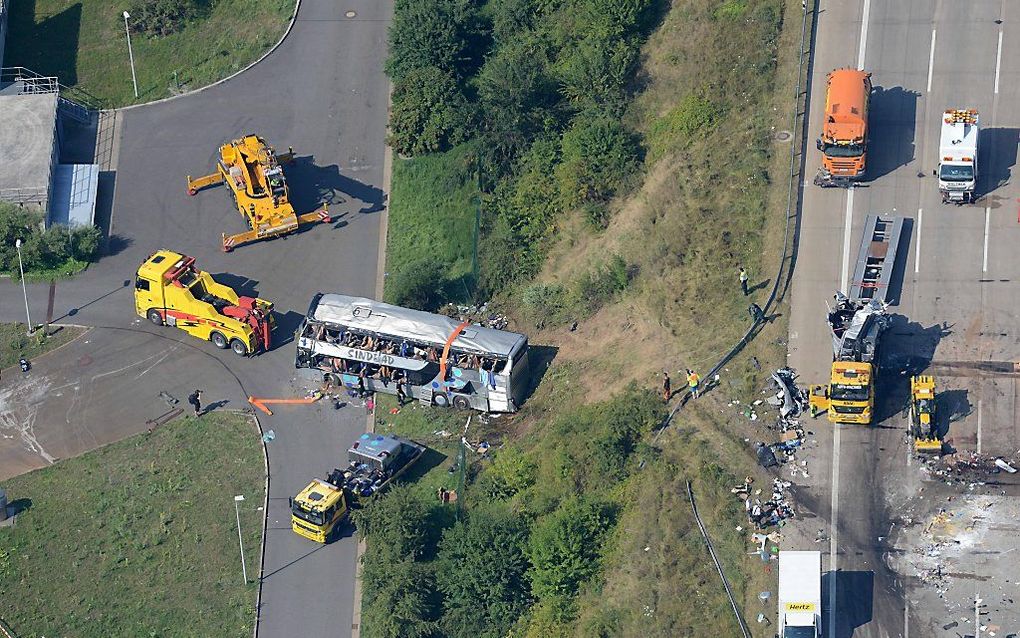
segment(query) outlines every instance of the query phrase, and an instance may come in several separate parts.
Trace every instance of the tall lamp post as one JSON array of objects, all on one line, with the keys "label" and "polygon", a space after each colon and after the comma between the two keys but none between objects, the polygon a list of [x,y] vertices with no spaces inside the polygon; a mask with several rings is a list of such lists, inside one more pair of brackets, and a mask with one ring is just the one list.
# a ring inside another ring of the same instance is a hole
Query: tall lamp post
[{"label": "tall lamp post", "polygon": [[246,573],[246,568],[243,549],[243,543],[239,516],[238,503],[244,501],[244,495],[238,495],[234,497],[235,508],[235,512],[237,523],[241,559],[244,582],[247,584],[248,581]]},{"label": "tall lamp post", "polygon": [[139,98],[136,76],[129,28],[128,21],[130,14],[125,10],[123,14],[128,47],[134,93],[134,98]]},{"label": "tall lamp post", "polygon": [[20,247],[21,249],[22,240],[18,238],[15,243],[18,255],[19,269],[23,291],[26,313],[26,317],[28,324],[28,335],[32,335],[34,331],[30,316],[27,294],[27,289],[25,281],[22,258]]}]

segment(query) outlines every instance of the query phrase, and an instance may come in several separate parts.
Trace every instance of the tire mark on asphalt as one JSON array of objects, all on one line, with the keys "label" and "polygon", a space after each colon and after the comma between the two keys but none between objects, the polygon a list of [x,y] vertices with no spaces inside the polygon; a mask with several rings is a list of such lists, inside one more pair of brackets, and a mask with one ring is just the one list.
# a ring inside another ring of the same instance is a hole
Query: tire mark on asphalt
[{"label": "tire mark on asphalt", "polygon": [[38,405],[48,396],[49,384],[45,376],[40,379],[30,379],[26,378],[7,390],[0,390],[0,433],[5,438],[12,438],[17,435],[30,453],[38,455],[49,463],[54,463],[57,459],[48,453],[37,439],[34,429],[35,422],[38,414]]}]

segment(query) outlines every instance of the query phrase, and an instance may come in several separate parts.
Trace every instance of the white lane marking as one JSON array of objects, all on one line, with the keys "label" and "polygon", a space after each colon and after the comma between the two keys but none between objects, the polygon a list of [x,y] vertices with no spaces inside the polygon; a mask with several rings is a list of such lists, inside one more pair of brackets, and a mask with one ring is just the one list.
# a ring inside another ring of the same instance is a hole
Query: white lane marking
[{"label": "white lane marking", "polygon": [[999,94],[999,85],[1003,37],[1003,31],[1000,29],[998,36],[997,52],[995,69],[994,84],[994,94]]},{"label": "white lane marking", "polygon": [[905,604],[904,611],[904,627],[903,638],[908,638],[909,634],[909,607]]},{"label": "white lane marking", "polygon": [[859,46],[857,66],[860,71],[864,69],[865,56],[870,9],[871,0],[864,0],[862,23]]},{"label": "white lane marking", "polygon": [[931,92],[933,73],[934,58],[936,39],[936,31],[934,28],[932,31],[927,80],[927,93]]},{"label": "white lane marking", "polygon": [[836,598],[837,564],[838,507],[839,485],[839,468],[840,428],[839,424],[833,424],[833,448],[831,498],[831,515],[830,522],[831,528],[829,554],[830,583],[829,618],[829,638],[836,638]]},{"label": "white lane marking", "polygon": [[979,399],[977,405],[977,454],[981,455],[982,451],[982,401],[983,400]]},{"label": "white lane marking", "polygon": [[915,260],[915,274],[919,273],[920,269],[921,245],[921,234],[923,218],[923,209],[919,208],[918,211],[917,222],[916,237]]},{"label": "white lane marking", "polygon": [[854,189],[851,185],[847,192],[845,216],[843,242],[842,265],[840,277],[841,286],[840,291],[844,293],[848,293],[848,272],[850,256],[850,237],[852,226],[853,203],[854,195]]},{"label": "white lane marking", "polygon": [[982,272],[988,272],[988,251],[989,239],[990,217],[990,207],[986,207],[985,212],[984,234]]}]

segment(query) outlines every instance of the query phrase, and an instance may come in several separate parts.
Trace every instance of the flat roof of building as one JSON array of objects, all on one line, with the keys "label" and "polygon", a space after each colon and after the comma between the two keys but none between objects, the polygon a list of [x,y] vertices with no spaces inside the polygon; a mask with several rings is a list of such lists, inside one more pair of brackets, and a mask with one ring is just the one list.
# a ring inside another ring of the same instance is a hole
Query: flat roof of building
[{"label": "flat roof of building", "polygon": [[50,173],[54,155],[58,96],[54,94],[26,94],[22,95],[0,95],[0,193],[13,189],[48,191],[50,187]]}]

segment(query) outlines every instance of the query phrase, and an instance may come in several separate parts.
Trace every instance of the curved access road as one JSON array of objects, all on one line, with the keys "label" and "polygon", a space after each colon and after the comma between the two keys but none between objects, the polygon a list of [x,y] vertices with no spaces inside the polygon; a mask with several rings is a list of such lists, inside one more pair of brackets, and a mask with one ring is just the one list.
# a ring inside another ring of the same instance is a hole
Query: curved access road
[{"label": "curved access road", "polygon": [[[131,282],[136,266],[152,251],[164,246],[196,257],[201,268],[224,276],[226,283],[274,301],[280,314],[275,349],[256,358],[240,359],[202,343],[239,381],[242,393],[265,397],[292,397],[305,391],[293,380],[293,345],[286,343],[315,291],[337,291],[375,297],[386,213],[384,168],[388,83],[382,71],[392,2],[388,0],[302,0],[292,32],[271,55],[244,73],[211,88],[176,99],[119,112],[110,253],[76,279],[56,284],[52,304],[54,321],[172,335],[177,331],[149,326],[134,315]],[[273,416],[258,414],[264,430],[273,430],[275,438],[267,444],[271,478],[258,636],[346,636],[352,634],[356,541],[351,535],[325,547],[298,538],[289,529],[288,499],[313,477],[340,464],[350,441],[366,427],[366,414],[355,405],[338,411],[318,405],[280,408]],[[338,220],[288,237],[244,246],[227,255],[220,251],[220,233],[244,231],[243,222],[221,187],[187,197],[184,177],[212,171],[218,144],[246,132],[256,132],[280,149],[293,146],[299,161],[288,170],[295,206],[303,213],[325,200]],[[224,374],[221,364],[192,356],[193,368],[174,367],[174,380],[182,387]],[[0,321],[24,320],[20,284],[0,282]],[[29,286],[29,299],[35,321],[44,319],[49,301],[49,286]],[[132,342],[107,347],[131,365],[139,358]],[[208,495],[223,500],[225,514],[231,508],[230,495]],[[132,396],[132,402],[160,401],[158,396]],[[151,376],[175,357],[172,352],[152,370]]]}]

